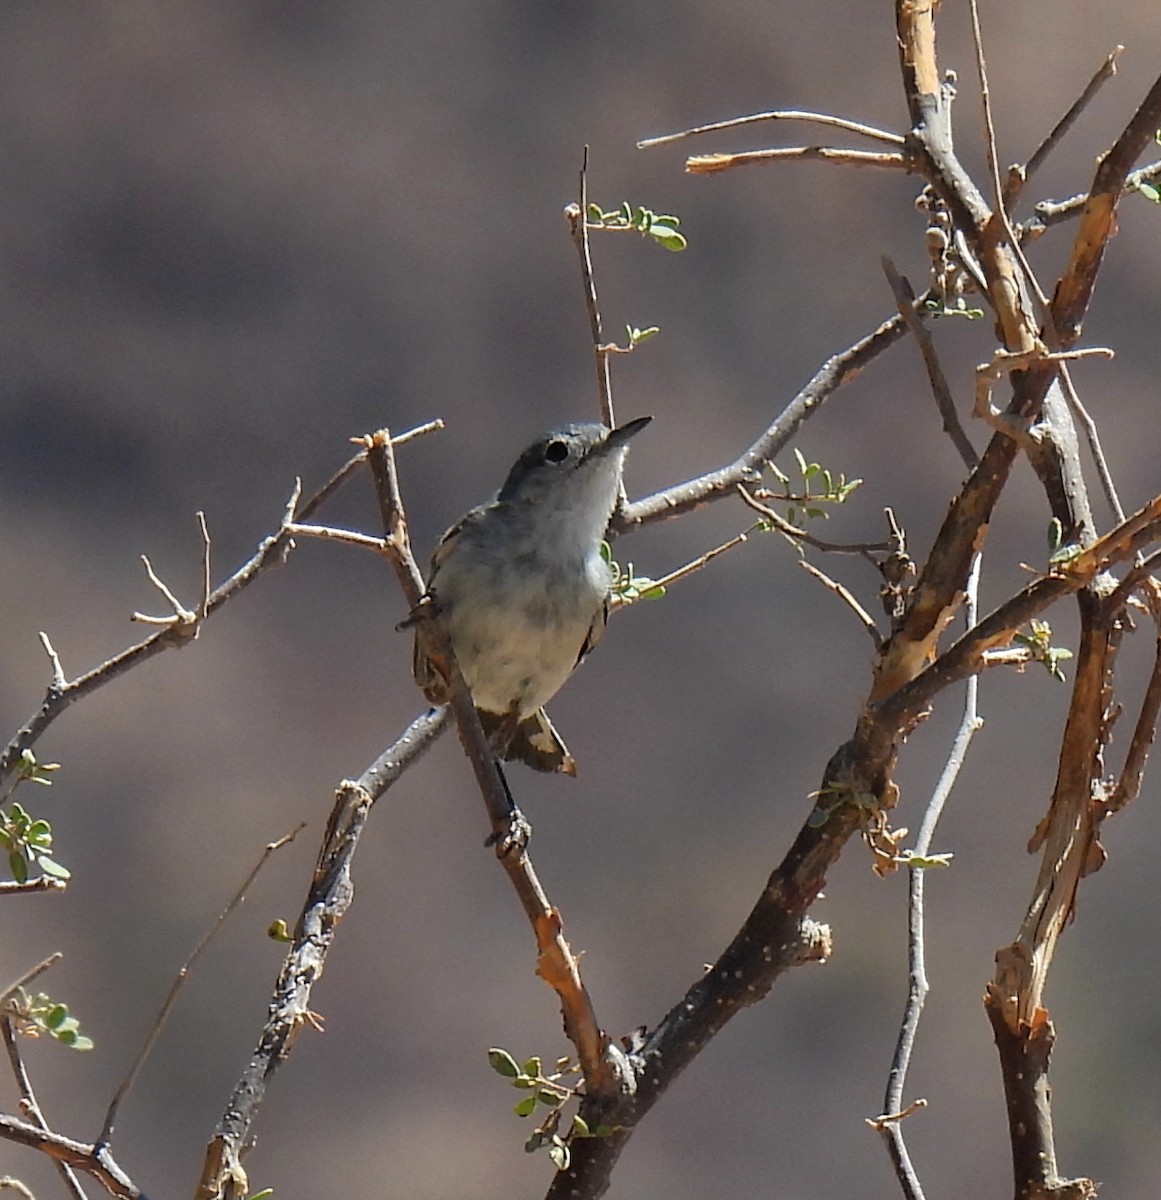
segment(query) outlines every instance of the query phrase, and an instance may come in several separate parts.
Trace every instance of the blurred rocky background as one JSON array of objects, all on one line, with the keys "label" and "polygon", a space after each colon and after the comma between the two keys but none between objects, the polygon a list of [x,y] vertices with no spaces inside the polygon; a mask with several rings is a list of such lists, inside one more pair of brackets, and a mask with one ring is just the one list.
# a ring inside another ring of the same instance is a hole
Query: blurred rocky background
[{"label": "blurred rocky background", "polygon": [[[218,580],[276,526],[296,475],[310,491],[350,453],[349,436],[444,417],[447,430],[399,451],[413,535],[424,555],[449,521],[496,488],[521,445],[549,426],[597,412],[575,255],[562,220],[588,142],[592,200],[679,213],[691,248],[674,255],[631,235],[594,240],[606,329],[657,323],[662,335],[614,368],[619,413],[657,418],[634,446],[628,482],[634,496],[725,463],[750,442],[818,366],[893,311],[878,259],[887,252],[922,288],[926,271],[914,178],[814,164],[757,166],[710,180],[682,174],[685,152],[821,140],[815,128],[753,129],[641,153],[637,139],[751,111],[798,106],[904,128],[889,3],[440,3],[79,0],[0,9],[0,512],[0,727],[12,732],[38,704],[49,674],[36,631],[48,630],[70,675],[97,664],[139,635],[127,614],[160,609],[139,554],[192,604],[201,572],[195,509],[206,511]],[[255,1041],[282,952],[263,932],[275,916],[294,922],[336,782],[361,771],[417,711],[400,595],[381,561],[348,547],[310,543],[211,620],[194,646],[155,660],[64,715],[37,749],[64,764],[51,791],[34,795],[74,876],[66,895],[7,900],[0,978],[10,980],[55,948],[66,957],[41,983],[69,1004],[97,1045],[88,1056],[37,1043],[27,1057],[51,1123],[78,1138],[95,1137],[107,1103],[179,966],[268,842],[305,820],[309,829],[274,859],[191,981],[122,1115],[114,1152],[156,1200],[189,1196],[205,1144]],[[807,811],[825,759],[846,736],[868,684],[869,644],[849,612],[801,571],[783,540],[769,536],[623,616],[551,709],[582,767],[578,782],[510,772],[535,831],[533,853],[610,1032],[655,1023],[729,939]],[[531,934],[483,842],[487,825],[457,744],[449,736],[378,806],[356,862],[357,897],[313,1001],[328,1030],[305,1033],[263,1107],[249,1173],[280,1200],[330,1196],[481,1200],[541,1194],[551,1174],[546,1157],[522,1154],[516,1097],[485,1065],[490,1044],[550,1059],[566,1051],[553,995],[535,978]],[[852,843],[815,913],[835,930],[833,961],[796,972],[728,1028],[655,1110],[624,1156],[611,1195],[642,1198],[892,1196],[897,1185],[865,1117],[877,1114],[905,991],[904,878],[875,881],[866,850]],[[957,858],[929,883],[932,991],[908,1094],[932,1099],[908,1130],[920,1177],[943,1200],[1004,1194],[1010,1185],[1004,1106],[981,995],[995,948],[1013,938],[1036,872],[1023,847],[1047,801],[1066,690],[1038,670],[986,679],[983,729],[935,845]],[[1047,990],[1060,1035],[1053,1075],[1062,1170],[1093,1175],[1122,1200],[1152,1200],[1160,1170],[1156,771],[1138,802],[1106,830],[1111,863],[1086,883]],[[1002,163],[1025,159],[1117,42],[1126,46],[1119,71],[1028,191],[1030,200],[1079,192],[1158,71],[1161,29],[1154,0],[987,0],[982,4]],[[921,557],[962,475],[911,346],[904,343],[832,399],[799,437],[804,453],[867,483],[826,527],[832,538],[877,539],[890,502]],[[1084,339],[1118,356],[1076,371],[1129,509],[1158,491],[1156,401],[1161,213],[1138,197],[1125,203]],[[1045,559],[1046,504],[1023,465],[998,510],[985,564],[984,605],[999,601]],[[750,513],[728,502],[617,544],[640,572],[660,575],[748,524]],[[958,717],[950,694],[904,749],[898,823],[915,828]],[[966,7],[944,6],[940,62],[960,72],[959,146],[984,179]],[[938,325],[944,363],[966,418],[973,366],[992,352],[988,322]],[[59,1185],[37,1156],[0,1142],[0,1167],[49,1197]],[[374,531],[370,485],[357,478],[325,517]],[[846,558],[821,564],[873,607],[878,579]],[[1032,248],[1049,289],[1072,233],[1064,227]],[[1152,638],[1143,630],[1121,651],[1138,688]],[[1072,637],[1065,605],[1053,614],[1058,641]]]}]

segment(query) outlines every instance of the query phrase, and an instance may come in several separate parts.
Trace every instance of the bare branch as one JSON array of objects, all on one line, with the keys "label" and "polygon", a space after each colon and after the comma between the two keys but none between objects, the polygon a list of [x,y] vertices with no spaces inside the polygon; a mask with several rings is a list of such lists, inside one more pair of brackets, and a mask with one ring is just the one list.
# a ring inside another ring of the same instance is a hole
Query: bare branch
[{"label": "bare branch", "polygon": [[693,136],[769,121],[803,121],[838,128],[893,145],[903,146],[905,139],[900,135],[848,119],[826,114],[797,110],[775,110],[702,125],[676,133],[649,138],[637,142],[637,149],[644,149],[672,143]]},{"label": "bare branch", "polygon": [[588,237],[588,207],[587,174],[589,149],[586,144],[583,151],[581,168],[579,174],[579,202],[567,205],[564,214],[579,257],[586,310],[588,315],[596,369],[599,402],[602,419],[610,429],[615,426],[612,396],[610,367],[604,339]]},{"label": "bare branch", "polygon": [[754,482],[762,470],[789,442],[803,424],[829,396],[860,373],[866,365],[905,335],[908,327],[897,314],[845,350],[827,360],[756,441],[734,462],[626,505],[614,514],[610,534],[614,536],[693,510],[708,502],[733,495],[738,484]]},{"label": "bare branch", "polygon": [[876,651],[882,650],[883,640],[874,621],[849,590],[805,560],[799,560],[799,566],[842,599],[855,614],[872,639]]},{"label": "bare branch", "polygon": [[4,988],[0,993],[0,1009],[4,1006],[17,990],[27,985],[57,962],[64,955],[58,951],[50,955]]},{"label": "bare branch", "polygon": [[1067,133],[1106,82],[1116,74],[1116,60],[1123,51],[1125,46],[1117,45],[1104,61],[1090,80],[1081,94],[1035,151],[1024,166],[1010,168],[1003,192],[1004,206],[1010,210],[1020,195],[1025,185]]},{"label": "bare branch", "polygon": [[[871,1122],[883,1136],[906,1200],[922,1200],[923,1192],[909,1155],[899,1120],[924,1102],[918,1100],[903,1108],[903,1094],[915,1039],[929,987],[926,973],[924,892],[927,870],[921,866],[911,866],[909,873],[908,931],[908,995],[885,1090],[882,1116]],[[925,811],[913,852],[915,857],[922,858],[929,854],[939,818],[958,777],[972,739],[983,723],[978,714],[978,675],[972,674],[966,679],[963,715],[942,773]],[[972,565],[965,590],[964,625],[969,631],[976,622],[980,561],[978,554]]]},{"label": "bare branch", "polygon": [[258,860],[238,890],[180,968],[135,1058],[109,1104],[97,1144],[103,1146],[111,1141],[118,1112],[135,1081],[196,962],[223,927],[230,916],[241,904],[258,874],[273,853],[291,842],[306,825],[302,823],[288,834],[266,846]]},{"label": "bare branch", "polygon": [[106,1149],[95,1145],[82,1143],[0,1112],[0,1137],[45,1153],[49,1157],[97,1180],[113,1196],[123,1200],[147,1200],[144,1194],[118,1165]]},{"label": "bare branch", "polygon": [[[10,1017],[6,1014],[0,1017],[0,1036],[3,1040],[20,1096],[20,1110],[34,1124],[46,1132],[49,1127],[38,1102],[22,1058]],[[56,1159],[55,1166],[66,1188],[76,1200],[87,1200],[71,1165]],[[26,975],[23,982],[28,982],[60,957],[59,953],[52,956]]]},{"label": "bare branch", "polygon": [[968,470],[974,470],[980,460],[960,421],[953,397],[939,361],[931,334],[917,312],[914,294],[909,282],[899,274],[892,260],[885,255],[880,262],[893,292],[900,315],[915,339],[923,359],[929,381],[943,424],[944,432],[948,435]]},{"label": "bare branch", "polygon": [[685,169],[687,173],[705,175],[719,173],[742,166],[777,160],[799,160],[822,161],[837,165],[859,167],[872,167],[907,170],[908,159],[902,153],[882,152],[819,146],[800,146],[731,153],[722,153],[694,156],[687,159]]},{"label": "bare branch", "polygon": [[206,1152],[196,1200],[243,1200],[249,1193],[240,1159],[272,1075],[289,1055],[298,1034],[305,1025],[318,1025],[309,1005],[312,989],[321,976],[337,927],[353,901],[351,862],[372,805],[434,742],[447,726],[447,710],[433,709],[416,718],[404,732],[356,781],[344,781],[338,788],[310,887],[272,997],[267,1019],[256,1048],[235,1088]]},{"label": "bare branch", "polygon": [[[260,543],[253,557],[213,591],[201,606],[204,610],[190,624],[167,617],[163,628],[63,686],[57,678],[57,663],[53,664],[53,679],[39,708],[13,737],[0,757],[0,780],[6,779],[14,770],[24,750],[30,748],[66,708],[162,651],[187,645],[191,628],[196,630],[200,622],[247,587],[266,570],[283,562],[293,544],[286,527],[297,518],[305,521],[354,469],[349,464],[298,509],[301,484],[296,482],[279,529]],[[442,421],[431,421],[393,439],[396,444],[442,427]],[[351,461],[357,464],[363,456]]]}]

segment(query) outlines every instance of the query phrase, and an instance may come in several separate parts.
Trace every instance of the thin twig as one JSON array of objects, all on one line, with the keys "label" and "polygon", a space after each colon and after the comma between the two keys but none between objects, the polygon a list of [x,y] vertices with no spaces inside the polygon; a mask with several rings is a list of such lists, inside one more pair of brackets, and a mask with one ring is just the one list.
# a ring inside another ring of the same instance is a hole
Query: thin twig
[{"label": "thin twig", "polygon": [[578,187],[579,203],[569,204],[565,209],[565,217],[579,257],[586,310],[588,315],[595,362],[599,402],[602,420],[610,429],[615,426],[612,398],[611,375],[607,349],[604,344],[603,330],[596,289],[588,236],[588,206],[587,175],[589,148],[586,144],[583,151]]},{"label": "thin twig", "polygon": [[[196,629],[197,615],[184,606],[154,570],[148,556],[142,554],[140,557],[150,581],[162,594],[172,607],[173,613],[166,617],[156,617],[134,612],[131,619],[142,623],[171,626],[175,628],[183,627]],[[187,632],[187,636],[195,636]]]},{"label": "thin twig", "polygon": [[[0,1176],[0,1190],[10,1190],[15,1192],[24,1200],[37,1200],[32,1191],[21,1181],[10,1176]],[[83,1193],[80,1200],[84,1200]]]},{"label": "thin twig", "polygon": [[1124,522],[1125,515],[1100,439],[1096,423],[1083,404],[1074,386],[1066,363],[1060,362],[1059,377],[1062,389],[1073,415],[1081,425],[1107,502],[1117,522]]},{"label": "thin twig", "polygon": [[241,1200],[249,1194],[240,1160],[272,1076],[289,1055],[296,1036],[304,1025],[317,1025],[309,1006],[313,987],[321,977],[337,928],[354,898],[350,866],[373,803],[432,745],[449,724],[445,708],[430,709],[412,722],[405,731],[356,781],[345,781],[339,786],[307,896],[277,982],[259,1042],[235,1088],[207,1150],[196,1195],[197,1200]]},{"label": "thin twig", "polygon": [[50,955],[0,991],[0,1009],[4,1006],[17,990],[25,986],[47,970],[63,956],[62,952],[57,951]]},{"label": "thin twig", "polygon": [[52,677],[51,686],[57,689],[63,689],[67,684],[67,679],[61,661],[48,636],[44,631],[40,631],[38,635],[44,649],[49,658],[52,671]]},{"label": "thin twig", "polygon": [[15,881],[0,881],[0,895],[25,894],[67,890],[67,884],[65,880],[45,875],[41,875],[35,879],[21,882]]},{"label": "thin twig", "polygon": [[1117,45],[1094,74],[1079,97],[1070,107],[1032,155],[1024,166],[1010,168],[1003,192],[1004,206],[1010,210],[1018,198],[1027,182],[1068,132],[1077,119],[1088,106],[1107,80],[1116,74],[1116,60],[1124,49],[1124,45]]},{"label": "thin twig", "polygon": [[0,1137],[43,1152],[55,1161],[67,1164],[83,1174],[91,1175],[113,1196],[123,1200],[147,1200],[144,1194],[119,1166],[105,1148],[77,1141],[0,1112]]},{"label": "thin twig", "polygon": [[873,167],[906,170],[909,162],[904,154],[819,146],[799,146],[732,153],[722,153],[694,156],[686,160],[685,167],[686,173],[703,175],[720,173],[734,168],[761,162],[781,160],[803,160],[822,161],[838,165],[858,167]]},{"label": "thin twig", "polygon": [[[750,535],[764,527],[764,522],[755,522],[752,526],[680,567],[657,579],[650,580],[646,590],[666,589],[673,584],[701,570],[716,558],[747,541]],[[610,613],[639,602],[640,597],[633,600],[626,600],[614,594],[611,598]]]},{"label": "thin twig", "polygon": [[[4,780],[14,771],[23,751],[35,744],[49,726],[71,705],[163,651],[188,645],[190,628],[197,629],[197,620],[190,626],[167,618],[164,626],[151,635],[62,686],[54,676],[38,709],[12,738],[0,756],[0,780]],[[266,570],[282,563],[294,543],[285,526],[295,519],[306,520],[354,468],[349,464],[299,508],[301,485],[297,483],[289,499],[281,527],[261,542],[252,558],[213,591],[204,607],[204,616],[209,616],[251,584]],[[394,438],[394,443],[399,444],[443,426],[441,421],[430,421]],[[363,461],[360,455],[353,463]]]},{"label": "thin twig", "polygon": [[238,890],[180,968],[135,1058],[109,1104],[97,1146],[105,1146],[110,1142],[120,1107],[133,1085],[184,985],[197,961],[225,924],[234,911],[240,906],[259,872],[274,852],[290,843],[305,826],[303,822],[289,833],[276,841],[268,844]]},{"label": "thin twig", "polygon": [[781,412],[753,443],[733,462],[630,503],[614,514],[609,535],[616,536],[658,521],[663,521],[700,507],[706,503],[733,495],[738,484],[755,482],[761,471],[789,442],[802,426],[832,394],[858,375],[873,360],[906,335],[907,327],[901,317],[895,315],[844,350],[825,361],[810,380],[785,406]]},{"label": "thin twig", "polygon": [[968,470],[974,470],[978,464],[979,458],[959,419],[954,399],[939,361],[937,352],[929,330],[918,314],[913,291],[909,282],[900,275],[890,257],[884,255],[880,261],[895,298],[898,310],[913,336],[920,351],[943,424],[944,432],[948,435]]},{"label": "thin twig", "polygon": [[832,579],[812,564],[804,560],[799,560],[799,566],[842,599],[850,607],[870,636],[877,652],[882,649],[883,640],[874,621],[850,591],[843,585]]},{"label": "thin twig", "polygon": [[298,522],[291,522],[286,527],[287,532],[293,536],[306,536],[324,540],[338,541],[351,545],[373,550],[382,555],[386,544],[383,539],[340,528],[313,524],[305,524]]},{"label": "thin twig", "polygon": [[[884,1094],[883,1114],[892,1114],[877,1119],[905,1197],[909,1200],[922,1200],[923,1192],[909,1155],[898,1118],[913,1110],[913,1106],[902,1107],[907,1073],[922,1012],[929,989],[925,963],[924,892],[927,870],[920,866],[911,866],[909,873],[908,935],[908,995]],[[966,679],[963,715],[942,773],[925,811],[914,847],[914,856],[922,858],[929,854],[937,824],[961,769],[974,734],[983,725],[978,713],[978,675],[972,674]],[[964,627],[971,630],[977,616],[980,558],[979,554],[973,560],[965,590]]]},{"label": "thin twig", "polygon": [[211,556],[211,542],[206,517],[204,511],[198,510],[195,515],[203,541],[203,580],[202,593],[198,608],[198,620],[204,620],[207,614],[210,596],[212,591]]},{"label": "thin twig", "polygon": [[764,523],[791,540],[808,545],[822,552],[846,554],[859,554],[876,566],[873,554],[888,551],[892,548],[888,542],[860,543],[836,543],[820,539],[805,530],[792,525],[761,500],[768,498],[760,491],[752,492],[739,483],[736,490],[745,504],[763,517]]},{"label": "thin twig", "polygon": [[[49,1127],[40,1107],[22,1058],[10,1016],[5,1013],[0,1019],[0,1036],[3,1040],[20,1096],[20,1110],[35,1124],[47,1131]],[[55,1164],[60,1177],[75,1200],[86,1200],[85,1194],[72,1168],[66,1163],[57,1160]],[[26,977],[25,983],[59,957],[59,953],[44,962]]]},{"label": "thin twig", "polygon": [[650,148],[675,142],[692,136],[734,128],[760,122],[785,120],[810,122],[838,128],[893,145],[902,146],[906,140],[900,135],[859,122],[827,114],[796,110],[775,110],[716,122],[695,127],[676,133],[649,138],[637,142],[637,149]]},{"label": "thin twig", "polygon": [[[1017,230],[1022,243],[1039,237],[1050,228],[1069,220],[1079,217],[1083,214],[1090,193],[1086,192],[1077,194],[1060,201],[1045,200],[1036,204],[1033,217],[1019,224]],[[1149,183],[1161,178],[1161,160],[1131,172],[1126,176],[1122,195],[1138,191],[1142,183]]]},{"label": "thin twig", "polygon": [[1139,794],[1147,760],[1155,738],[1158,719],[1161,714],[1161,586],[1156,579],[1148,579],[1145,588],[1150,612],[1155,628],[1155,647],[1153,667],[1126,755],[1124,764],[1107,804],[1109,814],[1120,811]]}]

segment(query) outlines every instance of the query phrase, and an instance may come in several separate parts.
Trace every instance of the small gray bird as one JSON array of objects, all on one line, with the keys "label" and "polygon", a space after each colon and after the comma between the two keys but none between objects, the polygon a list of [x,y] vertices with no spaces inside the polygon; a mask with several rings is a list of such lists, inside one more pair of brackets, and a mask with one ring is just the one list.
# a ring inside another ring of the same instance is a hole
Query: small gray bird
[{"label": "small gray bird", "polygon": [[[504,760],[520,760],[540,771],[576,775],[575,761],[542,709],[599,639],[606,624],[611,573],[599,550],[619,494],[628,441],[652,420],[644,416],[612,429],[597,423],[571,424],[544,436],[521,454],[495,499],[471,510],[443,536],[433,555],[425,599],[440,616],[494,752]],[[427,649],[421,628],[415,637],[414,678],[432,703],[445,703],[448,693],[445,671]]]}]

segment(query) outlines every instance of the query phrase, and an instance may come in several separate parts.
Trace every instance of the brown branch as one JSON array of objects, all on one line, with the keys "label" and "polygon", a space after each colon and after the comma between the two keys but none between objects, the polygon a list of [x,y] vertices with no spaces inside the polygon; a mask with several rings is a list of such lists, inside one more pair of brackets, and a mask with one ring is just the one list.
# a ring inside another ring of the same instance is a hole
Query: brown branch
[{"label": "brown branch", "polygon": [[[1052,227],[1083,215],[1088,199],[1088,193],[1081,193],[1060,201],[1045,200],[1038,203],[1034,209],[1034,216],[1018,225],[1017,232],[1022,242],[1036,239]],[[1148,183],[1161,178],[1161,160],[1129,173],[1126,179],[1122,194],[1127,194],[1137,191],[1142,183]]]},{"label": "brown branch", "polygon": [[109,1104],[97,1144],[103,1146],[111,1141],[120,1107],[131,1089],[183,987],[198,960],[245,898],[255,879],[272,854],[294,840],[306,824],[301,824],[288,834],[266,846],[255,864],[239,888],[180,968],[158,1012],[126,1074]]},{"label": "brown branch", "polygon": [[1116,142],[1099,161],[1073,244],[1070,260],[1058,283],[1052,299],[1052,316],[1063,346],[1071,346],[1078,340],[1107,242],[1115,231],[1115,216],[1130,170],[1152,141],[1161,121],[1161,80],[1159,76]]},{"label": "brown branch", "polygon": [[735,118],[694,127],[672,134],[657,136],[636,142],[638,149],[651,148],[676,142],[697,135],[729,129],[766,121],[802,121],[838,128],[893,145],[902,146],[905,139],[900,135],[858,122],[828,114],[796,110],[775,110]]},{"label": "brown branch", "polygon": [[731,153],[721,153],[693,156],[686,160],[685,169],[687,173],[704,175],[715,174],[739,167],[756,163],[783,160],[800,160],[821,161],[844,166],[885,168],[899,170],[908,170],[908,158],[900,153],[817,146],[800,146]]},{"label": "brown branch", "polygon": [[97,1180],[113,1196],[123,1200],[147,1200],[144,1194],[118,1165],[105,1148],[77,1141],[0,1112],[0,1137],[42,1152],[51,1158]]},{"label": "brown branch", "polygon": [[[53,660],[53,676],[40,707],[10,741],[0,757],[0,782],[13,772],[23,751],[33,746],[51,724],[71,705],[163,651],[188,645],[202,618],[210,615],[252,583],[266,569],[281,564],[294,544],[286,526],[295,520],[305,521],[349,474],[350,462],[304,504],[298,505],[300,487],[295,488],[279,529],[261,542],[252,558],[214,590],[202,604],[200,614],[189,613],[191,620],[168,618],[165,627],[73,680],[65,682],[50,645],[46,647]],[[398,437],[396,441],[403,441],[442,426],[442,422],[430,422]]]},{"label": "brown branch", "polygon": [[67,881],[49,876],[41,876],[35,879],[22,882],[14,881],[0,881],[0,896],[19,894],[27,894],[56,891],[63,891],[67,889]]},{"label": "brown branch", "polygon": [[[923,1200],[923,1192],[907,1148],[899,1119],[926,1102],[918,1100],[907,1106],[903,1105],[904,1088],[920,1020],[929,989],[926,971],[925,914],[924,900],[927,870],[914,865],[909,872],[908,923],[908,994],[884,1093],[883,1116],[868,1122],[882,1134],[906,1200]],[[978,675],[971,675],[966,679],[963,715],[943,770],[926,809],[915,843],[914,856],[921,857],[929,854],[936,827],[961,770],[973,737],[983,723],[978,713]],[[978,555],[973,563],[965,591],[964,624],[969,630],[976,622],[980,559]]]},{"label": "brown branch", "polygon": [[610,532],[614,536],[694,510],[711,501],[734,495],[738,484],[756,481],[762,470],[790,441],[802,425],[834,392],[853,379],[872,361],[907,334],[907,327],[900,317],[894,316],[843,351],[827,360],[755,442],[732,463],[628,504],[614,515]]},{"label": "brown branch", "polygon": [[1065,136],[1105,83],[1116,74],[1116,60],[1123,51],[1125,46],[1117,45],[1105,59],[1079,96],[1022,167],[1010,167],[1003,191],[1003,199],[1006,208],[1010,210],[1020,195],[1027,182],[1035,173],[1053,150]]},{"label": "brown branch", "polygon": [[1158,719],[1161,714],[1161,587],[1155,579],[1149,579],[1146,585],[1155,632],[1154,662],[1122,769],[1107,805],[1109,815],[1119,811],[1138,796],[1143,777],[1146,763],[1155,738]]},{"label": "brown branch", "polygon": [[289,1055],[303,1026],[317,1027],[319,1021],[309,1006],[312,989],[322,974],[338,926],[353,900],[352,859],[373,803],[432,745],[448,724],[445,709],[432,709],[414,720],[404,732],[357,780],[339,784],[308,893],[271,999],[267,1019],[254,1052],[232,1094],[205,1155],[195,1200],[243,1200],[249,1193],[241,1159],[271,1077]]},{"label": "brown branch", "polygon": [[944,432],[948,435],[968,470],[973,470],[978,466],[979,458],[960,422],[953,397],[939,361],[930,332],[919,316],[913,291],[908,280],[901,276],[890,258],[885,255],[880,261],[893,293],[899,313],[915,340],[922,356],[929,381],[943,424]]},{"label": "brown branch", "polygon": [[580,202],[566,206],[565,217],[579,257],[585,301],[593,346],[601,417],[608,428],[615,428],[612,396],[609,351],[604,342],[602,323],[597,296],[588,235],[588,207],[587,174],[589,148],[586,144],[583,153],[578,188]]}]

